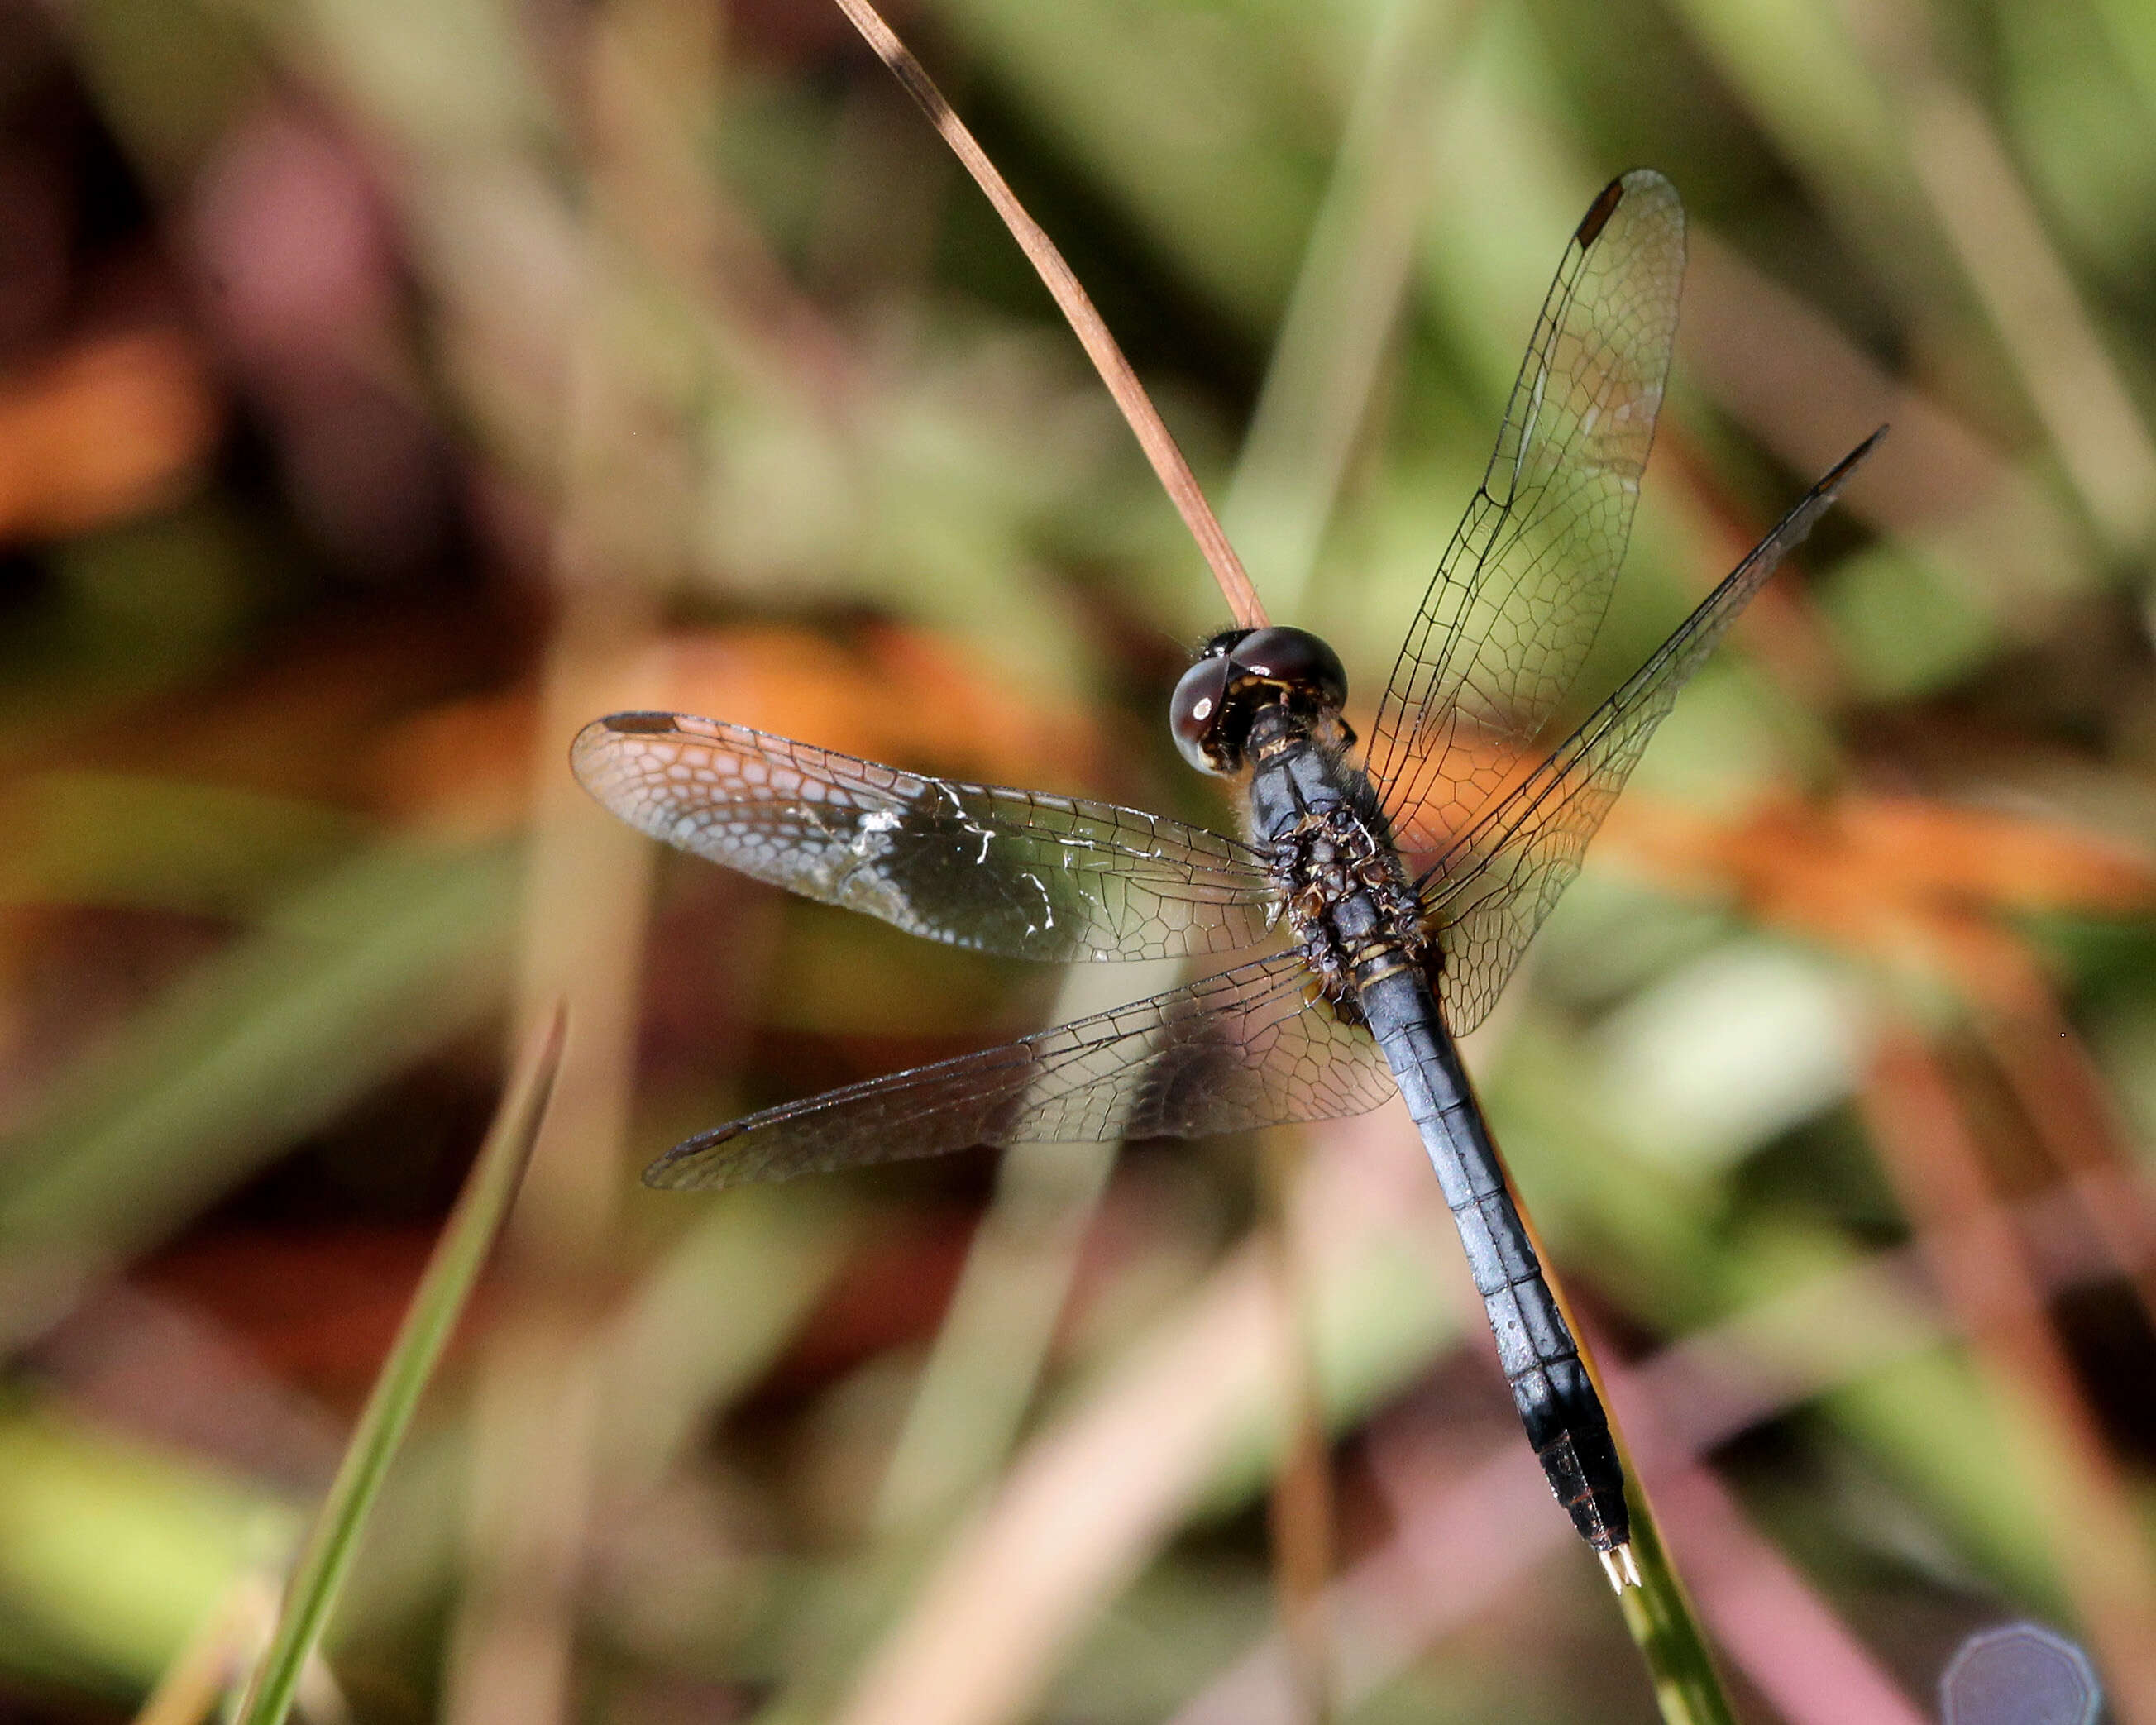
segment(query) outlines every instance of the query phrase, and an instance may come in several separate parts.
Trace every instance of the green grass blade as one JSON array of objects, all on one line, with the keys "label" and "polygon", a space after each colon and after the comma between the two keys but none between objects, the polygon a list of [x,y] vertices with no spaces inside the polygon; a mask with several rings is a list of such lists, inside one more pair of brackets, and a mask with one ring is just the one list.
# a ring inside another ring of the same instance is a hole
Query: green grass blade
[{"label": "green grass blade", "polygon": [[289,1712],[305,1661],[316,1645],[357,1548],[359,1536],[418,1400],[503,1224],[536,1138],[559,1063],[564,1034],[564,1014],[560,1011],[521,1066],[439,1242],[288,1584],[274,1631],[247,1687],[238,1716],[239,1725],[281,1725]]},{"label": "green grass blade", "polygon": [[[1735,1717],[1690,1601],[1671,1564],[1644,1487],[1642,1474],[1624,1435],[1592,1345],[1555,1276],[1548,1282],[1580,1347],[1580,1353],[1609,1417],[1627,1481],[1630,1558],[1640,1585],[1619,1588],[1619,1600],[1628,1631],[1641,1654],[1665,1725],[1735,1725]],[[1520,1215],[1544,1265],[1552,1264],[1529,1212],[1522,1204]]]},{"label": "green grass blade", "polygon": [[1630,1501],[1633,1553],[1642,1585],[1625,1589],[1620,1596],[1625,1624],[1646,1665],[1661,1713],[1667,1725],[1734,1725],[1734,1716],[1689,1600],[1667,1558],[1656,1522],[1634,1471]]}]

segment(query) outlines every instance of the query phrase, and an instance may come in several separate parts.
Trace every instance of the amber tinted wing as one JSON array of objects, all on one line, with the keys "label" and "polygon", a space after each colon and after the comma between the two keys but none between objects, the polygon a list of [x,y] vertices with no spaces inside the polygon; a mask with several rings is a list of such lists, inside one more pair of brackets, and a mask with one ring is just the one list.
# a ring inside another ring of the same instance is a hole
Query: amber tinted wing
[{"label": "amber tinted wing", "polygon": [[915,774],[735,725],[680,714],[625,712],[588,725],[572,746],[572,765],[581,783],[608,809],[649,835],[814,899],[877,916],[912,933],[983,952],[1037,960],[1129,959],[1240,952],[1262,942],[1272,891],[1260,859],[1244,845],[1172,819],[1102,803],[976,785]]},{"label": "amber tinted wing", "polygon": [[678,1145],[645,1173],[648,1184],[670,1188],[725,1187],[1020,1142],[1096,1142],[1126,1137],[1199,1137],[1283,1122],[1333,1118],[1368,1111],[1393,1094],[1392,1081],[1373,1039],[1306,998],[1307,973],[1297,956],[1284,954],[985,1051],[847,1087],[745,1117]]},{"label": "amber tinted wing", "polygon": [[1434,855],[1473,824],[1573,682],[1602,619],[1625,549],[1663,393],[1684,264],[1684,218],[1675,190],[1659,175],[1641,169],[1606,187],[1573,235],[1543,307],[1484,480],[1440,565],[1391,677],[1368,752],[1368,765],[1404,852]]},{"label": "amber tinted wing", "polygon": [[1453,1034],[1466,1034],[1485,1018],[1542,921],[1577,873],[1585,848],[1682,685],[1755,593],[1831,505],[1846,479],[1884,436],[1883,427],[1823,477],[1640,668],[1568,738],[1528,773],[1417,882],[1445,958],[1437,988]]}]

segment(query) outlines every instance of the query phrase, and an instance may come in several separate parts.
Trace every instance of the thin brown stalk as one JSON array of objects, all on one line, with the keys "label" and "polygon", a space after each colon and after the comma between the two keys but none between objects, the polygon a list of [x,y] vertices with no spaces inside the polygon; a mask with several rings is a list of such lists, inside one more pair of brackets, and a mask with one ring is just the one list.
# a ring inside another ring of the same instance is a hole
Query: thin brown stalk
[{"label": "thin brown stalk", "polygon": [[1053,295],[1117,404],[1208,563],[1239,626],[1261,628],[1266,620],[1263,605],[1174,439],[1084,289],[1045,232],[1029,215],[919,62],[866,0],[836,0],[841,10],[921,109],[988,198]]}]

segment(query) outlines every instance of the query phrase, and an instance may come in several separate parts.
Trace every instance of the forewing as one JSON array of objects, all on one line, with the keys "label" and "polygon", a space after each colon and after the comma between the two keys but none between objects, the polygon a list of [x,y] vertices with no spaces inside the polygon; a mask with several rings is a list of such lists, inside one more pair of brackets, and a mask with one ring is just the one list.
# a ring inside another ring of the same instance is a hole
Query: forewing
[{"label": "forewing", "polygon": [[1640,169],[1605,187],[1574,234],[1545,300],[1484,480],[1436,571],[1380,707],[1367,766],[1405,851],[1437,853],[1486,810],[1514,762],[1568,691],[1602,621],[1625,550],[1668,370],[1684,262],[1684,217],[1675,190],[1659,174]]},{"label": "forewing", "polygon": [[1450,850],[1417,883],[1445,955],[1437,987],[1450,1029],[1463,1036],[1486,1016],[1532,937],[1578,870],[1584,851],[1681,688],[1748,601],[1832,503],[1845,481],[1884,434],[1882,428],[1821,479],[1627,682]]},{"label": "forewing", "polygon": [[726,1187],[1021,1142],[1098,1142],[1128,1137],[1200,1137],[1284,1122],[1327,1119],[1368,1111],[1392,1095],[1392,1081],[1373,1039],[1305,994],[1308,974],[1296,955],[1283,954],[999,1047],[841,1089],[743,1118],[680,1144],[646,1171],[647,1183],[668,1189]]},{"label": "forewing", "polygon": [[1246,951],[1265,938],[1271,890],[1260,861],[1246,846],[1199,828],[1114,804],[971,784],[912,773],[732,724],[681,714],[624,712],[587,725],[571,748],[575,775],[603,806],[649,835],[808,897],[876,916],[915,934],[992,953],[1045,961],[1146,958]]}]

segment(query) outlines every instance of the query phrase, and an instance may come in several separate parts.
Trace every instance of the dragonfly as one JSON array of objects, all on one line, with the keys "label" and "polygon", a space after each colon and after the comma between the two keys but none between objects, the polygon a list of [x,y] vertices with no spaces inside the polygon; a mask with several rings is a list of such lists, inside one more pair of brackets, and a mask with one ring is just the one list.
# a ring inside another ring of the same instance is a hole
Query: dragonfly
[{"label": "dragonfly", "polygon": [[1606,1414],[1540,1263],[1456,1045],[1489,1012],[1684,681],[1831,502],[1884,428],[1825,475],[1652,655],[1567,737],[1544,739],[1601,624],[1625,552],[1665,389],[1685,257],[1684,212],[1668,180],[1643,168],[1606,186],[1573,233],[1535,326],[1488,466],[1409,629],[1358,762],[1342,660],[1320,637],[1291,627],[1231,630],[1207,641],[1172,695],[1170,727],[1181,755],[1240,794],[1245,829],[1238,838],[1106,802],[958,782],[846,756],[742,726],[677,712],[621,712],[591,722],[572,743],[572,770],[599,803],[650,836],[809,898],[878,916],[916,935],[985,952],[1055,963],[1193,957],[1212,973],[1145,999],[994,1047],[755,1112],[679,1143],[645,1173],[654,1187],[709,1189],[1013,1142],[1197,1137],[1356,1115],[1401,1096],[1426,1147],[1486,1307],[1504,1377],[1554,1493],[1618,1589],[1638,1584],[1621,1468]]}]

